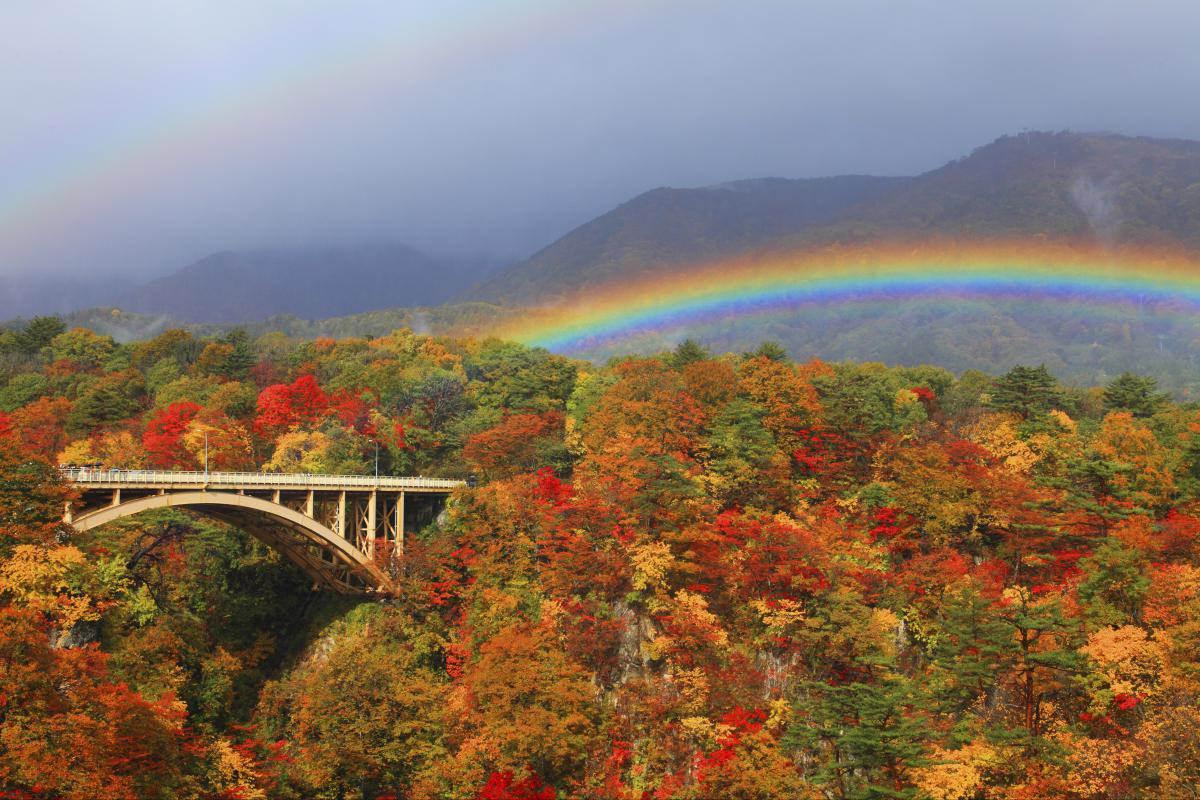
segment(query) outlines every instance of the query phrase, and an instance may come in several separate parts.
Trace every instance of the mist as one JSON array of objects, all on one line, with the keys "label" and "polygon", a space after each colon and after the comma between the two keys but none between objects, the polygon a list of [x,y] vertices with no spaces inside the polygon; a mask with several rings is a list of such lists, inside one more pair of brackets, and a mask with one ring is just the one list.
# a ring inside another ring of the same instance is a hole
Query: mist
[{"label": "mist", "polygon": [[[0,7],[0,101],[5,109],[0,146],[0,300],[20,304],[23,288],[72,278],[70,297],[103,298],[105,289],[167,273],[217,250],[392,240],[437,254],[475,254],[498,260],[523,258],[594,215],[654,186],[694,186],[758,176],[808,177],[843,173],[914,174],[937,166],[1003,134],[1025,129],[1102,131],[1200,139],[1200,109],[1192,101],[1200,54],[1193,44],[1200,6],[1175,2],[788,2],[317,2],[270,0],[254,3],[15,0]],[[1103,217],[1102,197],[1082,186],[1079,201]]]}]

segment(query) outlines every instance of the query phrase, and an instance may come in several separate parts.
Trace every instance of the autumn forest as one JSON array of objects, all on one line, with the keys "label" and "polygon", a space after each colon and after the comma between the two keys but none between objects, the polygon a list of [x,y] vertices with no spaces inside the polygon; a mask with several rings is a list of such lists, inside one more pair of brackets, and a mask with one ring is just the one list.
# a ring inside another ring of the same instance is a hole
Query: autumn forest
[{"label": "autumn forest", "polygon": [[[1129,373],[1097,388],[1064,387],[1043,367],[1021,366],[996,376],[864,363],[793,363],[777,344],[740,354],[714,355],[690,341],[656,357],[617,358],[602,367],[498,340],[434,339],[400,329],[382,338],[298,341],[276,334],[199,339],[181,329],[127,345],[45,316],[0,336],[0,795],[8,800],[176,798],[453,798],[465,800],[772,798],[935,798],[939,800],[1194,796],[1200,764],[1200,408],[1174,403],[1149,380]],[[389,596],[343,597],[319,591],[276,553],[243,532],[178,511],[149,512],[80,535],[61,523],[71,493],[55,465],[98,462],[112,468],[198,469],[206,439],[213,469],[371,474],[436,476],[477,477],[429,527],[411,532],[402,551],[377,554],[398,589]]]}]

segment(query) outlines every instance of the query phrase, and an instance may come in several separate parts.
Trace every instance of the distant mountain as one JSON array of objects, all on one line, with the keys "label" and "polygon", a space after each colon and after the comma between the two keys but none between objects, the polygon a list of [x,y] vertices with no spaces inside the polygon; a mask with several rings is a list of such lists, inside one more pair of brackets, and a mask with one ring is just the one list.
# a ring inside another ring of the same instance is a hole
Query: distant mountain
[{"label": "distant mountain", "polygon": [[[654,189],[572,231],[527,260],[499,271],[464,292],[482,266],[449,264],[402,246],[219,254],[128,294],[115,308],[98,309],[71,317],[124,339],[150,335],[179,320],[211,323],[192,327],[204,333],[242,322],[254,333],[278,329],[294,336],[377,335],[400,325],[433,333],[484,335],[498,323],[546,312],[529,306],[586,294],[591,286],[728,257],[842,243],[903,238],[1037,237],[1179,246],[1200,251],[1200,142],[1072,133],[1032,133],[1003,137],[935,170],[908,179],[852,176],[799,180],[765,178],[696,189]],[[1154,302],[1114,314],[1096,314],[1085,304],[1002,302],[990,299],[949,303],[932,300],[867,306],[857,311],[838,306],[738,317],[718,317],[682,330],[648,331],[580,354],[600,361],[617,353],[662,351],[689,335],[718,352],[748,350],[764,340],[778,341],[796,358],[874,360],[1001,372],[1018,363],[1044,363],[1063,379],[1094,386],[1127,369],[1153,375],[1180,398],[1200,401],[1200,318]]]},{"label": "distant mountain", "polygon": [[577,228],[527,260],[491,277],[473,291],[479,299],[530,304],[570,296],[598,283],[641,276],[645,273],[757,251],[894,237],[955,236],[1050,236],[1130,243],[1175,244],[1200,250],[1200,142],[1064,132],[1019,134],[1000,138],[947,165],[910,179],[855,176],[802,180],[764,179],[693,189],[655,189]]},{"label": "distant mountain", "polygon": [[850,209],[869,200],[889,195],[905,186],[910,179],[850,175],[812,179],[771,178],[740,181],[695,189],[656,188],[577,228],[527,260],[492,277],[474,290],[473,296],[493,301],[524,302],[625,276],[639,275],[663,266],[715,258],[765,246],[791,234],[837,220]]},{"label": "distant mountain", "polygon": [[306,318],[325,318],[389,308],[437,305],[452,299],[481,277],[489,267],[481,262],[439,259],[402,245],[281,249],[216,253],[176,272],[121,294],[112,303],[123,310],[170,317],[179,321],[229,324],[257,321],[280,314]]},{"label": "distant mountain", "polygon": [[913,179],[896,192],[866,201],[823,229],[805,231],[776,243],[783,247],[813,241],[847,241],[884,236],[980,236],[989,237],[1040,236],[1126,243],[1179,245],[1200,249],[1200,142],[1064,132],[1023,134],[1002,137],[966,156]]}]

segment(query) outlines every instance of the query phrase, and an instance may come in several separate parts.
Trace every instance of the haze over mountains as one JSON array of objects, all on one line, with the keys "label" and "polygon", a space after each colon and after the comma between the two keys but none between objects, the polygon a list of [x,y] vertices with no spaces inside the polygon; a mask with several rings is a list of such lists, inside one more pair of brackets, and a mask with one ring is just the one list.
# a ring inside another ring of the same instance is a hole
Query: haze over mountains
[{"label": "haze over mountains", "polygon": [[[763,250],[898,237],[1048,237],[1179,245],[1200,250],[1200,142],[1072,133],[1031,133],[1005,136],[935,170],[913,177],[840,176],[805,179],[750,179],[697,188],[659,188],[648,191],[573,230],[525,260],[501,269],[496,260],[435,257],[400,244],[278,249],[217,253],[144,285],[99,292],[96,285],[54,296],[48,311],[104,305],[196,323],[244,323],[282,314],[318,319],[398,307],[420,307],[465,300],[521,305],[565,297],[590,287],[669,268]],[[36,291],[0,287],[9,314],[27,313]]]},{"label": "haze over mountains", "polygon": [[139,285],[127,281],[37,282],[32,280],[0,282],[0,315],[26,317],[40,313],[68,313],[82,308],[109,306],[186,323],[241,324],[283,314],[315,319],[388,308],[438,305],[452,299],[500,264],[487,258],[433,256],[402,244],[367,244],[355,246],[297,246],[214,253],[170,274]]},{"label": "haze over mountains", "polygon": [[[125,337],[155,331],[172,322],[235,324],[256,322],[254,330],[279,329],[296,335],[381,333],[400,324],[434,331],[486,332],[490,320],[519,314],[518,307],[569,300],[599,286],[743,254],[888,239],[1034,237],[1181,247],[1200,251],[1200,142],[1072,133],[1031,133],[1005,136],[935,170],[913,177],[842,176],[810,179],[765,178],[690,189],[654,188],[577,228],[524,261],[499,270],[487,262],[447,261],[398,245],[219,253],[143,286],[116,291],[97,303],[149,316],[82,315],[79,320]],[[894,363],[935,363],[953,369],[1002,370],[1014,363],[1045,363],[1061,377],[1096,383],[1124,369],[1144,369],[1187,393],[1194,382],[1179,372],[1197,360],[1200,331],[1189,316],[1162,319],[1149,309],[1119,321],[1048,307],[1039,312],[990,302],[947,304],[913,302],[860,317],[838,310],[773,315],[712,325],[693,334],[716,350],[744,348],[767,338],[782,342],[795,357],[874,359]],[[672,340],[651,337],[619,346],[646,351],[672,346]],[[586,355],[600,359],[611,353],[601,350]]]},{"label": "haze over mountains", "polygon": [[388,308],[438,305],[452,299],[492,266],[485,262],[434,257],[400,244],[215,253],[175,273],[119,295],[114,306],[149,314],[165,314],[176,320],[193,323],[245,323],[287,313],[304,318],[320,318]]},{"label": "haze over mountains", "polygon": [[1041,236],[1129,243],[1175,244],[1200,249],[1200,142],[1074,133],[1034,133],[1003,137],[937,169],[912,178],[837,177],[821,179],[744,181],[697,189],[655,189],[574,230],[524,262],[491,277],[476,291],[480,299],[525,303],[568,295],[599,283],[754,250],[793,248],[826,243],[940,236],[997,237]]},{"label": "haze over mountains", "polygon": [[855,207],[907,185],[912,179],[852,175],[809,179],[751,179],[699,188],[658,188],[644,193],[576,229],[528,259],[486,280],[472,293],[479,298],[520,304],[586,285],[634,275],[664,265],[706,261],[758,248],[822,224],[831,224]]}]

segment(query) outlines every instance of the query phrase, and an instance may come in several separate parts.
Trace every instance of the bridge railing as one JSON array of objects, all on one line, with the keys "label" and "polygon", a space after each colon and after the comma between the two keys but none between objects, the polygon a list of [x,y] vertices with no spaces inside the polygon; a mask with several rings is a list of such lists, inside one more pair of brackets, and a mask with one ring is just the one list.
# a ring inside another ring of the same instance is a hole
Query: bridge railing
[{"label": "bridge railing", "polygon": [[380,488],[451,489],[466,485],[461,480],[414,477],[244,472],[169,471],[159,470],[125,470],[89,467],[67,467],[59,469],[65,479],[78,484],[133,484],[163,486],[189,485],[226,486],[239,488],[279,486],[309,488]]}]

